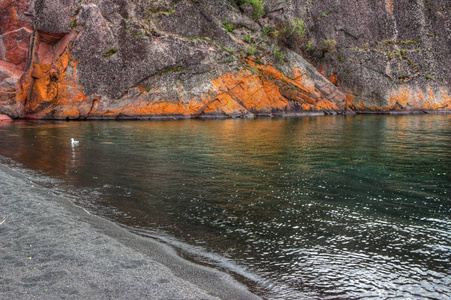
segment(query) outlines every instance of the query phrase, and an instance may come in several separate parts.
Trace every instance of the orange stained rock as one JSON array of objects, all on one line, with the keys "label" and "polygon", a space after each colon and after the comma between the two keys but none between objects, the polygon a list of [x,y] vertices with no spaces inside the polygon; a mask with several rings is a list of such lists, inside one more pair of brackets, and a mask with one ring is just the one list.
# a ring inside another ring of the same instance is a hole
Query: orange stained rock
[{"label": "orange stained rock", "polygon": [[339,110],[339,109],[336,103],[330,101],[320,100],[315,106],[316,109],[323,110]]},{"label": "orange stained rock", "polygon": [[249,70],[239,71],[236,75],[232,73],[225,74],[212,81],[215,88],[215,92],[220,95],[225,94],[229,95],[229,98],[241,104],[247,111],[262,112],[270,113],[272,109],[283,109],[289,104],[287,100],[281,96],[277,86],[273,83],[257,74],[253,74]]},{"label": "orange stained rock", "polygon": [[219,77],[212,82],[217,92],[229,94],[232,99],[238,101],[248,110],[252,112],[269,113],[273,110],[286,110],[290,108],[290,104],[289,100],[294,101],[300,104],[301,109],[309,111],[316,110],[338,110],[340,109],[336,103],[328,100],[321,97],[321,93],[315,88],[314,82],[307,77],[302,69],[293,68],[293,78],[289,77],[271,65],[264,65],[256,64],[251,60],[245,61],[254,71],[245,70],[237,73],[229,73]]},{"label": "orange stained rock", "polygon": [[213,80],[213,87],[209,94],[202,99],[186,99],[185,103],[179,102],[162,101],[149,103],[143,100],[137,103],[114,108],[108,108],[105,113],[110,116],[121,114],[132,116],[159,115],[189,115],[210,114],[245,114],[249,112],[260,113],[270,113],[274,110],[283,110],[289,108],[290,102],[280,93],[280,86],[290,86],[294,89],[301,91],[303,96],[299,98],[299,102],[306,102],[306,106],[302,106],[307,110],[336,108],[333,104],[325,101],[321,102],[318,108],[315,108],[316,101],[314,97],[318,94],[314,88],[304,84],[303,74],[302,70],[294,70],[295,79],[289,78],[278,70],[271,66],[256,65],[251,61],[249,61],[249,66],[254,69],[253,71],[245,69],[235,73],[233,72],[227,73]]},{"label": "orange stained rock", "polygon": [[272,81],[264,77],[260,78],[262,86],[263,86],[263,90],[268,101],[269,102],[270,102],[273,107],[277,108],[281,108],[287,105],[288,103],[286,99],[281,95],[280,91],[280,87],[277,85]]},{"label": "orange stained rock", "polygon": [[31,74],[32,77],[38,79],[46,77],[46,76],[50,71],[51,65],[47,64],[39,63],[35,63],[34,65],[33,63]]},{"label": "orange stained rock", "polygon": [[293,71],[294,75],[294,79],[287,76],[279,70],[275,68],[271,65],[264,65],[256,64],[251,60],[247,63],[252,67],[256,67],[261,75],[266,76],[273,80],[279,80],[283,82],[291,84],[301,89],[306,92],[313,92],[315,91],[314,87],[309,87],[303,84],[303,71],[295,67]]},{"label": "orange stained rock", "polygon": [[336,74],[332,74],[329,78],[329,80],[332,84],[336,85],[338,82],[338,78]]},{"label": "orange stained rock", "polygon": [[446,106],[437,99],[434,92],[430,86],[428,86],[427,95],[427,99],[423,102],[425,102],[425,107],[429,109],[435,109],[437,110],[441,108]]},{"label": "orange stained rock", "polygon": [[443,94],[442,92],[443,101],[446,105],[447,104],[445,108],[443,109],[451,110],[451,95],[445,92]]},{"label": "orange stained rock", "polygon": [[[27,110],[34,111],[44,102],[50,102],[54,100],[58,93],[57,75],[50,72],[50,65],[34,64],[33,69],[32,76],[34,80],[31,93],[31,98],[27,103]],[[33,76],[36,69],[39,77]]]},{"label": "orange stained rock", "polygon": [[251,61],[248,63],[252,66],[256,66],[261,74],[264,76],[269,76],[270,79],[275,80],[279,80],[286,83],[291,84],[302,90],[307,93],[312,93],[312,95],[319,96],[319,92],[315,90],[313,82],[307,82],[310,80],[307,80],[303,70],[298,68],[293,68],[293,78],[288,77],[283,73],[271,65],[266,66],[264,65],[257,65]]},{"label": "orange stained rock", "polygon": [[[186,99],[181,96],[184,101],[176,101],[172,99],[150,102],[145,99],[146,92],[144,87],[137,88],[143,92],[137,99],[129,99],[114,107],[105,107],[100,103],[92,110],[91,115],[114,117],[121,114],[128,116],[177,115],[224,114],[228,115],[254,113],[270,113],[274,110],[282,111],[290,108],[290,102],[281,94],[281,88],[294,90],[298,96],[290,98],[300,103],[303,110],[338,109],[337,104],[319,97],[320,93],[314,89],[314,84],[306,79],[302,70],[298,69],[293,70],[294,78],[290,78],[272,66],[257,65],[251,61],[247,61],[250,70],[246,69],[236,72],[229,72],[212,80],[212,88],[209,93],[202,98]],[[153,89],[152,93],[159,93]]]},{"label": "orange stained rock", "polygon": [[89,106],[86,102],[87,98],[82,91],[82,87],[78,84],[77,75],[77,62],[71,60],[70,52],[66,51],[56,62],[55,71],[52,70],[52,66],[48,64],[38,63],[34,63],[30,72],[31,76],[23,87],[24,93],[18,95],[26,98],[26,110],[30,117],[43,117],[51,114],[54,117],[77,117],[89,111]]},{"label": "orange stained rock", "polygon": [[293,80],[299,83],[302,83],[305,76],[305,71],[302,70],[298,68],[294,68],[293,73]]},{"label": "orange stained rock", "polygon": [[86,103],[87,98],[84,94],[82,90],[82,86],[78,84],[77,69],[78,62],[71,60],[71,56],[68,50],[67,52],[58,59],[57,64],[57,69],[59,73],[58,86],[58,94],[57,105],[62,105],[75,104]]},{"label": "orange stained rock", "polygon": [[394,0],[387,0],[387,6],[390,14],[393,14],[393,5],[392,1]]},{"label": "orange stained rock", "polygon": [[[224,114],[228,115],[254,113],[270,113],[275,110],[282,111],[290,109],[290,101],[297,102],[303,110],[309,111],[322,110],[338,110],[337,104],[322,98],[320,92],[314,88],[314,82],[307,77],[301,69],[293,69],[293,78],[289,77],[272,66],[258,65],[248,60],[249,69],[227,73],[213,80],[210,92],[202,98],[186,99],[181,90],[181,101],[173,99],[163,99],[149,102],[146,96],[149,92],[143,87],[137,87],[143,93],[134,99],[125,99],[115,103],[102,102],[99,98],[88,102],[88,97],[83,94],[82,87],[78,84],[77,75],[77,62],[72,60],[68,49],[54,62],[44,53],[37,53],[38,57],[47,57],[38,63],[34,63],[27,77],[23,79],[21,91],[18,95],[18,99],[26,104],[27,116],[31,118],[51,117],[58,118],[86,116],[111,117],[122,115],[131,117],[138,116],[167,115],[177,115]],[[160,93],[156,89],[152,93]]]},{"label": "orange stained rock", "polygon": [[346,98],[346,106],[349,107],[349,108],[354,106],[355,108],[355,96],[352,94],[347,94],[345,100]]},{"label": "orange stained rock", "polygon": [[364,103],[361,98],[359,101],[359,109],[362,109],[363,110],[367,108],[368,107],[365,107]]},{"label": "orange stained rock", "polygon": [[[121,114],[131,116],[172,115],[227,114],[245,114],[250,112],[259,113],[271,113],[274,109],[281,110],[288,109],[291,103],[280,93],[280,86],[289,86],[302,92],[303,96],[299,98],[299,102],[307,102],[302,106],[305,110],[324,109],[336,109],[335,105],[326,101],[318,102],[318,108],[315,98],[318,93],[314,88],[304,84],[303,70],[294,70],[294,79],[288,77],[273,67],[253,64],[251,61],[248,65],[256,71],[244,70],[227,73],[217,78],[212,81],[213,86],[208,95],[201,99],[186,99],[182,102],[164,101],[149,102],[142,98],[117,107],[102,107],[99,103],[99,110],[93,110],[92,115],[115,116]],[[140,88],[145,96],[144,88]]]},{"label": "orange stained rock", "polygon": [[114,117],[119,115],[132,116],[130,117],[139,116],[146,116],[169,115],[183,115],[187,116],[191,115],[195,115],[198,110],[204,105],[202,101],[193,101],[189,103],[175,102],[177,103],[158,101],[160,102],[155,102],[147,103],[141,100],[140,102],[113,108],[105,108],[101,110],[92,112],[92,116],[105,116]]},{"label": "orange stained rock", "polygon": [[[176,115],[180,114],[185,115],[193,115],[199,110],[202,105],[202,103],[198,101],[190,101],[189,103],[175,102],[177,103],[167,102],[155,102],[150,105],[144,109],[138,110],[139,115]],[[129,113],[131,114],[134,112],[132,111]]]},{"label": "orange stained rock", "polygon": [[427,87],[427,91],[425,92],[420,89],[411,88],[404,86],[390,93],[389,100],[389,109],[396,110],[408,109],[409,110],[416,109],[439,110],[445,110],[451,108],[451,100],[449,95],[446,91],[442,90],[436,92],[429,86]]},{"label": "orange stained rock", "polygon": [[246,114],[248,112],[247,109],[235,100],[228,94],[220,94],[213,100],[207,104],[205,108],[202,112],[206,114],[218,114],[216,113],[230,115],[238,113],[242,114]]},{"label": "orange stained rock", "polygon": [[303,103],[302,105],[301,103],[301,108],[306,111],[308,111],[312,110],[312,107],[310,105]]},{"label": "orange stained rock", "polygon": [[411,97],[409,89],[403,88],[402,89],[391,95],[390,94],[389,101],[389,108],[391,109],[400,110],[407,106],[408,102]]},{"label": "orange stained rock", "polygon": [[335,85],[338,83],[338,78],[336,74],[332,72],[332,74],[331,75],[327,75],[331,73],[325,71],[323,65],[320,65],[318,69],[318,72],[322,74],[325,78],[328,78],[331,83]]}]

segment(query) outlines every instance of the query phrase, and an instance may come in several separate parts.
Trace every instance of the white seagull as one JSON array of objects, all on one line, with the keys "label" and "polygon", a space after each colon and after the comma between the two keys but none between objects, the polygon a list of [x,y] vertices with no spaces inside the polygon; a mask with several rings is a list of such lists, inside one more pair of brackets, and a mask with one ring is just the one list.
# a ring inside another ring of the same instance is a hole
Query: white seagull
[{"label": "white seagull", "polygon": [[74,146],[78,146],[79,145],[79,141],[74,140],[74,138],[71,138],[71,145]]}]

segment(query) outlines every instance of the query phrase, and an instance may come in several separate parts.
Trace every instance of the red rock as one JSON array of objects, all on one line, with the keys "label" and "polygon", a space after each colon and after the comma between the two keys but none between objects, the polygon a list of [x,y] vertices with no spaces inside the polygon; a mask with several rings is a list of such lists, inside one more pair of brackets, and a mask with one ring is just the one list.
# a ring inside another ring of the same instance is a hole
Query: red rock
[{"label": "red rock", "polygon": [[12,121],[12,120],[9,116],[0,114],[0,122],[7,121],[5,122]]}]

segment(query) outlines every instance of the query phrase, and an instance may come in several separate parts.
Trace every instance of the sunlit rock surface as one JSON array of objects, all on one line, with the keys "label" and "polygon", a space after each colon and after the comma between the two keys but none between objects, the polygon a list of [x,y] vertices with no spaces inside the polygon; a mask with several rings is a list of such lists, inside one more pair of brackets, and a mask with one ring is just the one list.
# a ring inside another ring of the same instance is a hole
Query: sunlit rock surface
[{"label": "sunlit rock surface", "polygon": [[184,117],[241,117],[314,114],[334,114],[373,111],[451,110],[450,75],[451,60],[450,7],[446,0],[412,4],[408,1],[365,1],[356,6],[354,1],[265,1],[264,11],[260,15],[251,4],[225,0],[169,1],[43,0],[5,0],[0,5],[0,112],[14,118],[85,119]]},{"label": "sunlit rock surface", "polygon": [[9,116],[1,114],[0,115],[0,122],[5,121],[12,121],[12,120]]}]

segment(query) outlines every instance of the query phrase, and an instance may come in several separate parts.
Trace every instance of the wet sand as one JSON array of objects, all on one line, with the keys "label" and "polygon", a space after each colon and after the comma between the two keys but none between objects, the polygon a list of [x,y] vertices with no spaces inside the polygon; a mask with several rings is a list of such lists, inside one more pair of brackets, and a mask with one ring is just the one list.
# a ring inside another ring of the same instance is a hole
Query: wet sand
[{"label": "wet sand", "polygon": [[219,271],[192,263],[179,257],[173,249],[168,246],[150,239],[140,237],[109,221],[88,213],[83,209],[74,205],[65,195],[58,195],[34,182],[25,174],[0,163],[0,299],[219,299],[259,299],[229,275]]}]

